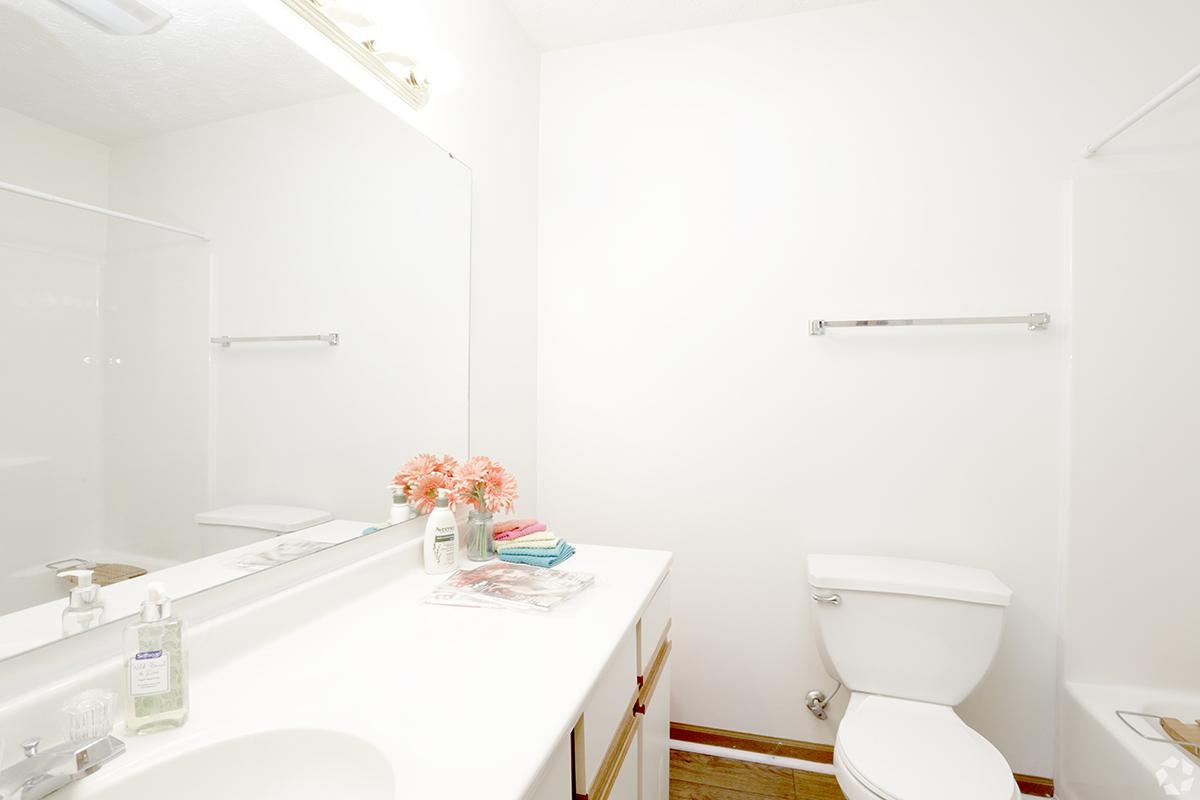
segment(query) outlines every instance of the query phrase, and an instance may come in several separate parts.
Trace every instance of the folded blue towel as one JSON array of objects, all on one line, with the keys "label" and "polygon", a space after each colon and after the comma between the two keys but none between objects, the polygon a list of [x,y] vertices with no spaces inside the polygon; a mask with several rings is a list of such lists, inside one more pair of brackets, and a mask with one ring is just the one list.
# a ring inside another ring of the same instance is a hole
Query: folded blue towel
[{"label": "folded blue towel", "polygon": [[565,541],[560,539],[557,545],[551,548],[521,547],[503,548],[498,551],[498,555],[506,555],[510,554],[522,556],[532,556],[550,558],[563,554],[572,546]]},{"label": "folded blue towel", "polygon": [[575,548],[565,542],[561,542],[558,547],[551,549],[519,548],[504,550],[499,553],[500,560],[510,563],[515,563],[541,567],[553,567],[570,558],[575,552]]}]

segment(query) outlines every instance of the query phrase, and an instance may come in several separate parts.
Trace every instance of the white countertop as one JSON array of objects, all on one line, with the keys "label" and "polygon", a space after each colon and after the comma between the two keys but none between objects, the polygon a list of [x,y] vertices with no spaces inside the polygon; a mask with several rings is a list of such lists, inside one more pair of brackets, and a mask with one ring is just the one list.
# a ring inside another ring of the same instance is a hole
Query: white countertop
[{"label": "white countertop", "polygon": [[314,726],[351,733],[372,743],[388,756],[396,776],[396,797],[447,800],[522,798],[534,786],[544,764],[575,723],[592,686],[608,658],[670,568],[670,553],[583,545],[560,569],[595,573],[595,584],[558,610],[546,613],[426,605],[423,597],[446,576],[426,576],[417,565],[418,540],[391,552],[287,591],[199,627],[191,638],[191,717],[184,729],[125,739],[129,749],[124,757],[58,795],[64,798],[84,798],[138,768],[178,752],[257,730]]}]

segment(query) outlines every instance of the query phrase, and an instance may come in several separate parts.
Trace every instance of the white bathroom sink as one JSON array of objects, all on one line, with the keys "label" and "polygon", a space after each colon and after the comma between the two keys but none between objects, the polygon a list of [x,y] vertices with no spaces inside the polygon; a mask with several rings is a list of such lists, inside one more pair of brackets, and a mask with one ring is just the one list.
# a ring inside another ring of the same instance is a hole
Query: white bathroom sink
[{"label": "white bathroom sink", "polygon": [[[177,800],[297,800],[343,798],[358,800],[394,800],[395,780],[390,763],[378,749],[363,740],[347,734],[321,729],[285,729],[255,733],[210,743],[168,755],[100,787],[88,792],[88,778],[77,783],[81,797],[97,800],[167,797]],[[121,768],[119,760],[104,769],[115,771]]]}]

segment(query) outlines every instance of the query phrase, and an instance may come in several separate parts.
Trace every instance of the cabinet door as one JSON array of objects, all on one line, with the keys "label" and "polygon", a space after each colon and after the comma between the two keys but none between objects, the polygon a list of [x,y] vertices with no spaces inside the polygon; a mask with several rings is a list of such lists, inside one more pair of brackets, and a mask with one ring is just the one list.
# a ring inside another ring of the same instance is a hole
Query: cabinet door
[{"label": "cabinet door", "polygon": [[617,647],[589,695],[582,715],[576,726],[574,735],[576,787],[578,792],[592,791],[601,776],[601,770],[607,766],[611,779],[611,770],[615,763],[615,751],[611,759],[608,753],[619,745],[618,740],[627,727],[637,689],[636,672],[636,628],[631,627]]},{"label": "cabinet door", "polygon": [[670,603],[670,574],[667,574],[657,588],[638,622],[638,677],[644,678],[662,642],[666,638],[670,623],[671,612]]},{"label": "cabinet door", "polygon": [[532,793],[528,796],[529,800],[574,800],[571,767],[570,740],[568,736],[552,755]]},{"label": "cabinet door", "polygon": [[641,785],[639,765],[641,718],[630,709],[624,718],[599,770],[595,781],[586,793],[581,792],[576,784],[577,800],[639,800]]},{"label": "cabinet door", "polygon": [[642,781],[641,800],[668,800],[669,795],[670,727],[670,658],[663,661],[653,695],[646,704],[641,723],[641,759]]},{"label": "cabinet door", "polygon": [[630,745],[618,770],[616,778],[608,795],[608,800],[640,800],[639,757],[637,742],[640,737],[641,718],[639,718],[633,732]]}]

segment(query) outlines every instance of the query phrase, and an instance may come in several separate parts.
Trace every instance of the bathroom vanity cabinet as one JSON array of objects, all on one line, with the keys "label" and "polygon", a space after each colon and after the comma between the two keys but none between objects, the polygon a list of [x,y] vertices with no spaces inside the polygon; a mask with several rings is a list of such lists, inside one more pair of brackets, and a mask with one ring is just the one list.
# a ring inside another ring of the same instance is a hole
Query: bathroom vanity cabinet
[{"label": "bathroom vanity cabinet", "polygon": [[[357,786],[356,800],[476,800],[667,800],[671,641],[669,552],[583,545],[560,569],[594,574],[594,584],[564,606],[546,614],[428,604],[425,598],[446,576],[426,576],[420,567],[419,539],[379,549],[386,540],[366,537],[347,546],[382,550],[348,566],[333,567],[323,576],[245,604],[220,588],[203,596],[217,611],[205,616],[200,600],[177,602],[177,614],[190,622],[191,718],[182,729],[141,737],[125,737],[127,753],[71,789],[73,800],[136,796],[132,788],[176,775],[196,798],[223,795],[222,773],[241,768],[246,781],[276,773],[297,776],[286,795],[272,789],[255,797],[318,800],[322,785]],[[97,666],[68,678],[22,687],[20,699],[0,706],[0,728],[19,737],[42,735],[50,745],[63,702],[78,691],[98,687],[117,689],[123,679],[118,625],[110,643],[104,629],[71,645],[99,648],[97,655],[75,658]],[[269,743],[278,761],[269,767],[223,754],[255,752],[256,742]],[[323,563],[319,554],[304,560],[317,568]],[[337,755],[313,759],[311,749]]]},{"label": "bathroom vanity cabinet", "polygon": [[668,794],[670,661],[670,577],[666,575],[648,598],[637,620],[625,632],[593,684],[578,720],[548,764],[531,798],[537,800],[666,800]]}]

